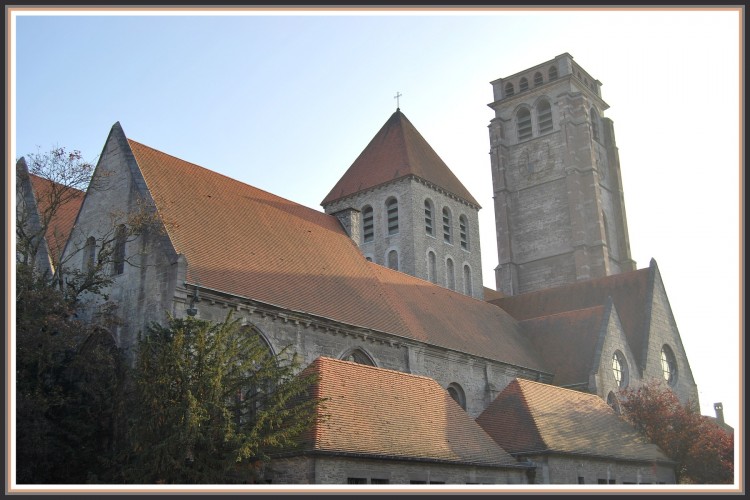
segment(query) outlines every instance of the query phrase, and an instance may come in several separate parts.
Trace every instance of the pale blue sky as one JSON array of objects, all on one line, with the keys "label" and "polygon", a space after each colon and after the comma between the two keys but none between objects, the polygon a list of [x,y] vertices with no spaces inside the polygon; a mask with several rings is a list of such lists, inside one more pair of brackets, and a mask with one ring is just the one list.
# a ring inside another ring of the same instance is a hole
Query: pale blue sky
[{"label": "pale blue sky", "polygon": [[740,365],[739,237],[740,231],[740,25],[737,11],[615,10],[537,11],[401,11],[374,14],[355,11],[306,12],[288,15],[211,11],[199,16],[169,14],[160,16],[113,15],[109,9],[92,16],[58,10],[45,17],[33,11],[15,16],[11,90],[15,91],[10,142],[12,158],[58,145],[81,150],[86,158],[96,160],[112,125],[119,120],[127,137],[315,209],[395,109],[398,91],[403,112],[479,201],[484,284],[495,288],[493,268],[497,265],[487,127],[491,118],[492,80],[518,72],[567,52],[602,85],[602,98],[612,107],[604,114],[613,120],[619,149],[632,254],[640,269],[657,259],[699,390],[702,412],[713,416],[713,402],[723,401],[727,423],[736,427],[739,421]]}]

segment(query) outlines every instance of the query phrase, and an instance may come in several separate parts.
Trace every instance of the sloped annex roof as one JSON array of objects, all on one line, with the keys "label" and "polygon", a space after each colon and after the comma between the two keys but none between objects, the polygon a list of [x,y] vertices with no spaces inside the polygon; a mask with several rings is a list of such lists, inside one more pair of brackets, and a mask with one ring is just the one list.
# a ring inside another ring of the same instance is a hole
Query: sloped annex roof
[{"label": "sloped annex roof", "polygon": [[368,262],[334,217],[300,205],[128,139],[129,146],[161,217],[165,220],[167,232],[176,252],[185,255],[188,265],[188,282],[202,287],[347,324],[424,342],[522,367],[542,370],[542,365],[527,338],[522,335],[516,321],[496,306]]},{"label": "sloped annex roof", "polygon": [[327,418],[315,425],[308,451],[361,456],[427,460],[486,466],[519,466],[518,462],[495,442],[452,398],[434,379],[320,356],[302,373],[314,373],[319,377],[311,392],[313,397],[326,398],[319,410]]},{"label": "sloped annex roof", "polygon": [[595,395],[521,379],[514,379],[485,410],[477,419],[477,423],[503,448],[511,454],[528,454],[551,453],[572,454],[626,460],[656,462],[671,462],[657,446],[648,442],[629,424],[617,415],[611,407]]},{"label": "sloped annex roof", "polygon": [[63,201],[54,211],[45,232],[45,237],[49,250],[54,262],[58,261],[63,251],[71,232],[85,195],[83,191],[71,187],[63,186],[51,180],[29,173],[29,179],[31,183],[40,217],[43,217],[53,202]]},{"label": "sloped annex roof", "polygon": [[605,318],[605,306],[597,306],[590,308],[576,310],[529,319],[521,322],[522,331],[530,337],[536,350],[542,358],[547,369],[554,374],[552,383],[558,386],[589,385],[589,377],[594,365],[594,359]]},{"label": "sloped annex roof", "polygon": [[[651,267],[575,283],[493,300],[489,302],[497,305],[519,321],[605,305],[610,296],[618,313],[626,338],[639,366],[645,361],[643,357],[648,335],[647,323],[651,308],[650,304],[653,288],[653,280],[656,264],[652,258]],[[587,359],[577,356],[580,363],[588,363]]]},{"label": "sloped annex roof", "polygon": [[377,186],[408,176],[416,176],[480,208],[479,204],[401,111],[397,109],[386,122],[321,203],[324,206],[334,201]]}]

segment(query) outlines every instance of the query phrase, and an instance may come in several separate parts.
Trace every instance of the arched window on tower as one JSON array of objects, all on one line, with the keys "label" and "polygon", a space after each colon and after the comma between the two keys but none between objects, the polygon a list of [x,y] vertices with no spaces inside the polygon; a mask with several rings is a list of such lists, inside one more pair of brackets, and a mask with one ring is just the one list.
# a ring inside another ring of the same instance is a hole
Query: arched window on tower
[{"label": "arched window on tower", "polygon": [[388,252],[387,263],[389,268],[395,270],[399,270],[398,253],[396,250],[392,250]]},{"label": "arched window on tower", "polygon": [[593,106],[590,110],[591,128],[592,132],[592,136],[594,140],[599,141],[599,115]]},{"label": "arched window on tower", "polygon": [[519,89],[521,92],[526,91],[529,89],[529,83],[527,78],[526,77],[522,77],[519,83]]},{"label": "arched window on tower", "polygon": [[546,99],[542,99],[537,105],[537,116],[539,128],[539,133],[541,134],[549,132],[553,130],[552,112],[550,103]]},{"label": "arched window on tower", "polygon": [[434,236],[433,219],[433,204],[429,199],[424,201],[425,223],[425,230],[426,234],[430,236]]},{"label": "arched window on tower", "polygon": [[548,72],[548,76],[550,81],[555,80],[558,78],[558,72],[556,67],[554,66],[553,66],[549,68]]},{"label": "arched window on tower", "polygon": [[532,129],[531,116],[530,111],[526,108],[521,108],[517,114],[517,130],[518,140],[521,141],[529,139],[532,137]]},{"label": "arched window on tower", "polygon": [[433,283],[437,283],[436,270],[436,256],[434,252],[430,251],[428,253],[428,281]]},{"label": "arched window on tower", "polygon": [[445,243],[453,244],[452,235],[452,216],[450,211],[448,207],[444,207],[442,211],[443,233]]},{"label": "arched window on tower", "polygon": [[514,88],[513,84],[509,82],[505,86],[505,95],[508,97],[514,95]]},{"label": "arched window on tower", "polygon": [[374,237],[374,231],[373,208],[370,206],[365,206],[362,211],[363,219],[363,241],[368,242],[373,241]]},{"label": "arched window on tower", "polygon": [[387,214],[388,232],[389,235],[397,234],[399,230],[398,202],[396,198],[392,197],[386,201]]},{"label": "arched window on tower", "polygon": [[464,287],[464,293],[468,296],[472,296],[472,286],[471,271],[469,265],[465,264],[463,269]]},{"label": "arched window on tower", "polygon": [[452,259],[448,258],[446,261],[446,282],[449,289],[455,290],[455,277],[454,264]]},{"label": "arched window on tower", "polygon": [[539,86],[543,84],[543,76],[541,72],[536,72],[534,76],[534,83],[535,87]]},{"label": "arched window on tower", "polygon": [[469,250],[468,224],[467,218],[464,214],[459,217],[459,222],[460,244],[461,248],[465,250]]}]

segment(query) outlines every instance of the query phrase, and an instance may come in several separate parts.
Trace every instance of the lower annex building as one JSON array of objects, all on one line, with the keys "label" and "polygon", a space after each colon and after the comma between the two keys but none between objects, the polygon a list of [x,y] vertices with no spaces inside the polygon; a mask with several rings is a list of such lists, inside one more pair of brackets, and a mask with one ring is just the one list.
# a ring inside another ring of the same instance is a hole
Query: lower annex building
[{"label": "lower annex building", "polygon": [[320,373],[320,391],[337,397],[330,428],[322,428],[305,453],[277,459],[267,480],[284,483],[616,484],[674,482],[673,464],[655,446],[641,441],[616,415],[616,391],[657,379],[668,385],[682,401],[697,400],[697,389],[656,262],[639,270],[631,260],[619,164],[612,123],[601,115],[607,107],[600,95],[600,83],[576,64],[568,53],[493,83],[495,117],[489,127],[498,252],[497,291],[483,287],[477,213],[479,204],[400,110],[392,114],[322,202],[324,212],[313,210],[129,139],[118,122],[111,128],[93,175],[103,188],[86,192],[63,253],[82,268],[96,255],[97,239],[113,229],[105,213],[153,210],[162,226],[118,245],[128,262],[111,269],[115,279],[110,295],[125,322],[111,334],[127,350],[149,323],[190,314],[221,322],[230,310],[275,353],[290,343],[309,369]]}]

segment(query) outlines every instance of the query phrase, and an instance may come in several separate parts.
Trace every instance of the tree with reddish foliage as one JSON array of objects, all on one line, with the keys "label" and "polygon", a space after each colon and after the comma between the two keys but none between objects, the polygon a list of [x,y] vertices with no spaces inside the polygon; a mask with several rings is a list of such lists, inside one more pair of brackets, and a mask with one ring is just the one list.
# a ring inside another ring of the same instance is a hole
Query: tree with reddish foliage
[{"label": "tree with reddish foliage", "polygon": [[658,381],[653,381],[637,389],[625,389],[620,392],[620,407],[624,418],[629,422],[651,442],[659,446],[669,458],[676,462],[676,479],[678,483],[689,484],[732,484],[734,477],[733,459],[734,455],[734,441],[733,436],[717,425],[710,418],[700,415],[694,403],[681,404],[675,394]]}]

